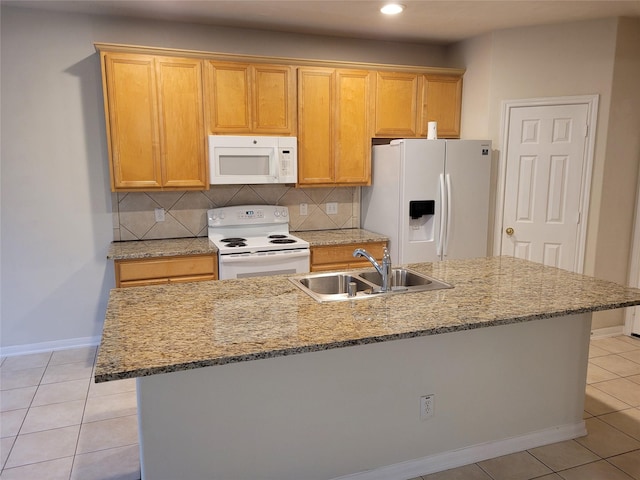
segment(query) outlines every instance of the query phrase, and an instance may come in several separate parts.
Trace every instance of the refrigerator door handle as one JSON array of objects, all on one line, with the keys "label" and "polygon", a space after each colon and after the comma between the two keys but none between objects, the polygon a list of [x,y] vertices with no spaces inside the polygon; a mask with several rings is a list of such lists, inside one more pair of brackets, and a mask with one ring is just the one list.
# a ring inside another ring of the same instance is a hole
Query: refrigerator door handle
[{"label": "refrigerator door handle", "polygon": [[444,243],[443,248],[443,255],[445,256],[447,255],[449,239],[449,230],[451,225],[452,205],[452,194],[451,181],[450,174],[446,173],[446,181],[447,203],[447,212],[446,231]]},{"label": "refrigerator door handle", "polygon": [[444,175],[440,173],[439,177],[440,203],[440,211],[439,226],[440,230],[436,247],[436,255],[439,256],[442,254],[445,235],[445,226],[446,226],[444,221],[446,213],[445,186]]}]

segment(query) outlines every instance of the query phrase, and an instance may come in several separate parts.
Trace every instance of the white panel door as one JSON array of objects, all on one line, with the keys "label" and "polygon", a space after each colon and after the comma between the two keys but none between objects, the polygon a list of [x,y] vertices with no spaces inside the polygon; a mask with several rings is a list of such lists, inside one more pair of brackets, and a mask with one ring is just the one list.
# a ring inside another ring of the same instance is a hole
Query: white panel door
[{"label": "white panel door", "polygon": [[580,219],[581,189],[585,158],[588,106],[584,104],[513,108],[510,116],[506,157],[506,175],[503,217],[502,254],[514,256],[569,270],[575,271],[578,230]]}]

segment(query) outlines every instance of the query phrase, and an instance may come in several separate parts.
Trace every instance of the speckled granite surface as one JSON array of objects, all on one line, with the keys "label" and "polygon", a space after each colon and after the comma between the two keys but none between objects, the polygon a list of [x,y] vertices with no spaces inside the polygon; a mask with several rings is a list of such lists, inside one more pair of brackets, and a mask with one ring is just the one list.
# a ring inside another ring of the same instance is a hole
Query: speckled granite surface
[{"label": "speckled granite surface", "polygon": [[307,231],[301,231],[291,232],[292,234],[309,242],[311,246],[337,245],[354,243],[388,241],[388,237],[376,233],[361,229],[337,229],[335,230]]},{"label": "speckled granite surface", "polygon": [[[112,242],[106,258],[113,260],[135,259],[155,257],[217,253],[217,248],[205,236],[195,238],[183,238],[159,240]],[[306,240],[313,246],[347,244],[361,242],[388,241],[387,237],[363,229],[338,229],[332,230],[291,232],[292,234]]]},{"label": "speckled granite surface", "polygon": [[116,260],[157,257],[187,255],[208,254],[217,253],[217,248],[209,241],[208,237],[198,237],[194,238],[184,238],[157,240],[129,241],[121,242],[112,242],[106,258]]},{"label": "speckled granite surface", "polygon": [[631,288],[509,257],[493,257],[460,261],[412,264],[411,268],[451,284],[455,288],[430,292],[382,296],[365,300],[325,303],[318,303],[292,284],[285,276],[202,282],[111,290],[94,378],[99,382],[307,352],[513,323],[640,304],[640,290]]}]

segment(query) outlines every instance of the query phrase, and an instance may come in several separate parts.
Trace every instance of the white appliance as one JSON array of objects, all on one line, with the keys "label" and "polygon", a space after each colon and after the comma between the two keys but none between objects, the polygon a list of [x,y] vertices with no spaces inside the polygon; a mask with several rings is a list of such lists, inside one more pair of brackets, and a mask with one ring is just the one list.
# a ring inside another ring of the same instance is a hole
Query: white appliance
[{"label": "white appliance", "polygon": [[294,273],[306,273],[310,271],[310,254],[309,243],[289,233],[288,220],[288,207],[264,205],[245,205],[243,206],[224,207],[208,210],[208,236],[218,249],[219,280],[259,276],[263,276]]},{"label": "white appliance", "polygon": [[259,136],[241,136],[209,135],[208,140],[209,146],[210,184],[256,184],[297,183],[297,137]]},{"label": "white appliance", "polygon": [[361,222],[362,228],[389,236],[389,248],[393,264],[398,264],[435,261],[445,259],[478,257],[487,255],[491,158],[491,142],[484,140],[449,140],[401,139],[386,145],[374,146],[372,158],[372,186],[362,188],[361,211]]}]

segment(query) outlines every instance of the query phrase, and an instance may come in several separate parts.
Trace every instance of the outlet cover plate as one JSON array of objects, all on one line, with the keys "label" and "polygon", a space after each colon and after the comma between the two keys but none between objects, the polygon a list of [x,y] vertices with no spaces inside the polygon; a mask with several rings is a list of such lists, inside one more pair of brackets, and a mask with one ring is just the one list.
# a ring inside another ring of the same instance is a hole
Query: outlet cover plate
[{"label": "outlet cover plate", "polygon": [[420,416],[421,420],[425,420],[434,417],[434,401],[435,395],[431,394],[420,397]]},{"label": "outlet cover plate", "polygon": [[155,208],[155,221],[158,222],[164,222],[165,220],[165,209],[163,208]]},{"label": "outlet cover plate", "polygon": [[330,202],[326,203],[326,213],[329,215],[334,215],[338,213],[338,203],[336,202]]}]

